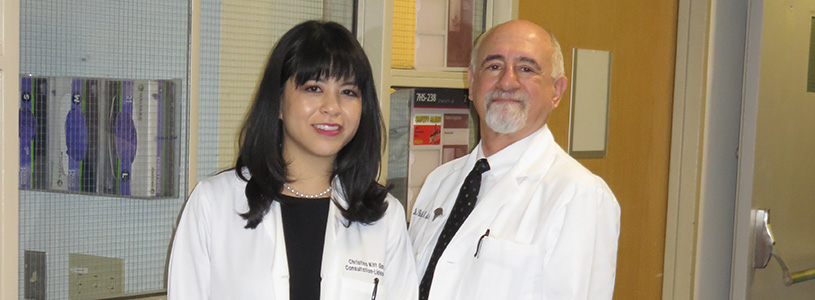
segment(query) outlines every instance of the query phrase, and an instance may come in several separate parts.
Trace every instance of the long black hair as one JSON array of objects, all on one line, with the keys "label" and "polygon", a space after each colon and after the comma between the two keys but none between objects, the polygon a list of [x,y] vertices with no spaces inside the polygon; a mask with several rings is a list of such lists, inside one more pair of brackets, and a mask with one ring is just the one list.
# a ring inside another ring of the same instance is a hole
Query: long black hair
[{"label": "long black hair", "polygon": [[[283,123],[279,118],[281,101],[286,81],[292,78],[298,87],[310,80],[333,78],[345,80],[353,78],[355,84],[361,92],[362,104],[360,123],[355,136],[338,153],[335,159],[331,179],[338,177],[347,203],[346,207],[339,206],[344,217],[351,222],[371,223],[382,218],[388,204],[384,201],[388,190],[376,181],[381,159],[381,150],[384,128],[370,63],[362,48],[351,32],[338,23],[330,22],[307,21],[294,27],[282,36],[273,49],[247,117],[242,127],[239,139],[240,151],[234,170],[241,179],[247,182],[245,193],[250,211],[240,214],[247,222],[245,228],[256,228],[268,211],[272,201],[287,201],[280,197],[283,184],[287,182],[287,165],[283,157]],[[248,169],[250,177],[243,176],[243,168]]]}]

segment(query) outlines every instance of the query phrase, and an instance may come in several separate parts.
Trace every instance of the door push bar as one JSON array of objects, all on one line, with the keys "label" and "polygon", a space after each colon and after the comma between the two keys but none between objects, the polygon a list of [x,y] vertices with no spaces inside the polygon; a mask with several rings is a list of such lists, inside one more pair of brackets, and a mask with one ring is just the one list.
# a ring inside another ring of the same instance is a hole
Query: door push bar
[{"label": "door push bar", "polygon": [[768,264],[771,257],[774,257],[781,267],[783,274],[784,284],[787,286],[809,280],[815,279],[815,268],[791,273],[788,267],[774,247],[775,242],[771,230],[769,222],[769,210],[753,209],[755,239],[754,268],[759,269],[765,268]]}]

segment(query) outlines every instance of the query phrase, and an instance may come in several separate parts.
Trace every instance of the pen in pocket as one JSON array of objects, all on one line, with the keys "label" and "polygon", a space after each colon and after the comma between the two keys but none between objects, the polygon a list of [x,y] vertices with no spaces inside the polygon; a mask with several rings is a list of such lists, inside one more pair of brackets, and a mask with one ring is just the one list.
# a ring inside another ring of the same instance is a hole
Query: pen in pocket
[{"label": "pen in pocket", "polygon": [[477,258],[480,251],[480,249],[482,242],[485,237],[489,236],[490,230],[491,229],[487,229],[485,233],[480,237],[477,244],[477,248],[475,253],[474,256],[475,257]]},{"label": "pen in pocket", "polygon": [[374,286],[372,294],[371,300],[375,300],[376,298],[377,291],[379,280],[379,278],[374,278]]}]

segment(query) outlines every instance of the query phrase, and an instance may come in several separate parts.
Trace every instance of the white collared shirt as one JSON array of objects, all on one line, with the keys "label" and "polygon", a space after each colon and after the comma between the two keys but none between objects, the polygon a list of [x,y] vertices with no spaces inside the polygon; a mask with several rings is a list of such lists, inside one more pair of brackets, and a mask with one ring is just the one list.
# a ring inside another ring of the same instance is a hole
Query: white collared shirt
[{"label": "white collared shirt", "polygon": [[[482,184],[479,193],[479,197],[485,191],[489,190],[494,187],[495,183],[501,178],[517,163],[521,156],[531,144],[534,136],[544,129],[543,128],[526,137],[509,145],[503,149],[486,158],[490,166],[490,170],[482,174]],[[475,149],[478,159],[485,158],[481,142]],[[468,168],[472,169],[473,165]]]}]

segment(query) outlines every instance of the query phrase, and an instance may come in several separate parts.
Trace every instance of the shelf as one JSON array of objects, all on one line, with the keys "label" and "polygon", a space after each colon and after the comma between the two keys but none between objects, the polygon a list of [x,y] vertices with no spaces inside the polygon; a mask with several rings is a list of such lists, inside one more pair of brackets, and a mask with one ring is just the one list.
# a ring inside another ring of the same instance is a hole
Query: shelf
[{"label": "shelf", "polygon": [[456,88],[465,89],[469,87],[467,76],[466,68],[454,68],[456,69],[434,70],[413,70],[391,69],[391,86],[410,87],[448,88]]}]

